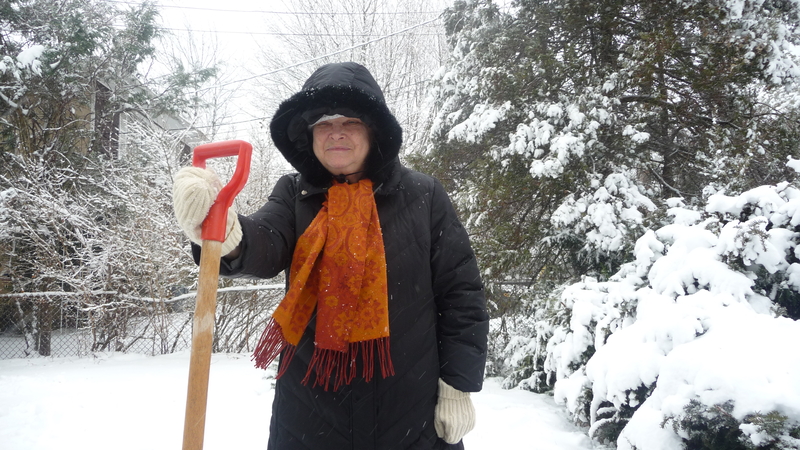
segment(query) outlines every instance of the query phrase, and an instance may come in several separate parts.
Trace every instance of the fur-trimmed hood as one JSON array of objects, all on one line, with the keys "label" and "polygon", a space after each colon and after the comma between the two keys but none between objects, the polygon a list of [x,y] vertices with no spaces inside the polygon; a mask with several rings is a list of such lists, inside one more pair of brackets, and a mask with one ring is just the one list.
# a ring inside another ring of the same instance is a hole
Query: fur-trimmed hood
[{"label": "fur-trimmed hood", "polygon": [[399,165],[398,156],[402,140],[402,128],[387,106],[381,90],[374,78],[364,66],[352,62],[324,64],[310,76],[303,86],[302,90],[280,104],[270,124],[271,136],[275,144],[289,163],[313,186],[323,187],[331,184],[332,176],[322,165],[313,153],[311,133],[308,126],[325,114],[340,114],[361,119],[371,128],[373,139],[367,161],[366,176],[378,185],[389,180]]}]

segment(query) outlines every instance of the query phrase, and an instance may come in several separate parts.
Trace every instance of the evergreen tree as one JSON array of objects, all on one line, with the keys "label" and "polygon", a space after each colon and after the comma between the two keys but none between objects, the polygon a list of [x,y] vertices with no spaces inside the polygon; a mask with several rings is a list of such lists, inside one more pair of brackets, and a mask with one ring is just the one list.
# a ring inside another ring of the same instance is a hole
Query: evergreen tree
[{"label": "evergreen tree", "polygon": [[[3,13],[0,17],[0,49],[2,53],[0,98],[4,108],[0,129],[4,138],[2,151],[25,155],[46,151],[61,151],[67,153],[93,146],[97,149],[102,141],[102,130],[94,130],[109,121],[105,115],[117,113],[119,106],[140,95],[141,88],[134,76],[138,64],[155,53],[154,40],[159,34],[155,25],[156,11],[153,5],[145,2],[133,10],[125,12],[108,3],[89,0],[69,0],[57,3],[38,0],[16,0],[3,3]],[[96,104],[103,104],[102,111],[93,111]],[[115,24],[124,24],[120,29]]]},{"label": "evergreen tree", "polygon": [[[675,206],[701,211],[712,194],[734,195],[764,184],[785,185],[796,177],[786,166],[787,156],[798,154],[797,46],[800,6],[797,2],[685,1],[647,2],[624,0],[519,0],[506,10],[484,0],[457,1],[445,16],[452,57],[437,77],[433,93],[435,109],[430,148],[413,159],[418,166],[438,176],[454,194],[475,245],[498,321],[493,372],[508,376],[505,384],[540,391],[550,390],[558,380],[570,379],[569,409],[577,423],[589,426],[593,438],[613,443],[655,386],[654,379],[631,384],[621,400],[592,387],[587,364],[610,335],[637,321],[637,297],[605,279],[631,277],[647,292],[647,271],[621,272],[633,260],[636,242],[645,246],[652,231],[675,220]],[[746,272],[757,298],[769,298],[780,313],[796,318],[797,291],[789,274],[775,268],[736,260],[744,251],[725,261],[732,270]],[[742,243],[764,243],[771,226],[761,221],[752,230],[742,231]],[[762,206],[742,209],[739,220],[766,213]],[[796,256],[787,249],[783,269],[796,262]],[[589,306],[590,290],[603,298]],[[689,293],[705,282],[697,279]],[[647,248],[639,248],[635,256],[645,255]]]},{"label": "evergreen tree", "polygon": [[796,59],[798,4],[794,2],[687,1],[645,2],[634,0],[519,0],[506,10],[484,0],[458,1],[446,14],[446,26],[452,53],[448,64],[439,72],[433,93],[436,114],[431,130],[433,142],[426,153],[415,156],[416,165],[439,176],[454,193],[470,230],[489,285],[498,295],[492,297],[503,312],[509,306],[499,287],[515,279],[548,291],[555,285],[587,274],[605,279],[630,258],[635,237],[661,220],[664,201],[676,196],[693,205],[714,192],[739,192],[763,183],[775,183],[789,177],[785,167],[786,156],[798,153],[797,96],[793,91],[799,71]]}]

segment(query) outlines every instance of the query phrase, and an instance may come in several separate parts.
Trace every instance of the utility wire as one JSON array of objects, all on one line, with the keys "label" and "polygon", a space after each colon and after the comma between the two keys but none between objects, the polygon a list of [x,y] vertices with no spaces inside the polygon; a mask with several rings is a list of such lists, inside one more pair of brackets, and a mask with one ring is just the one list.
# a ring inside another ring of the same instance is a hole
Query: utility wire
[{"label": "utility wire", "polygon": [[[438,20],[444,15],[445,11],[441,11],[437,17],[408,27],[389,34],[383,35],[367,41],[317,57],[271,71],[237,80],[211,85],[194,91],[195,94],[213,89],[247,81],[258,78],[264,77],[322,59],[362,47],[412,30],[418,28],[425,26]],[[313,35],[301,33],[297,35],[304,36],[304,35],[315,36]],[[440,36],[440,34],[434,34],[430,33],[425,35],[431,35]],[[156,78],[164,78],[168,75],[163,75]],[[285,36],[294,35],[286,33]],[[106,1],[116,1],[114,0],[103,0]],[[345,37],[350,35],[342,35]]]},{"label": "utility wire", "polygon": [[[198,94],[213,89],[239,83],[243,83],[254,79],[261,78],[281,72],[355,49],[399,35],[434,22],[438,20],[445,14],[442,10],[435,18],[416,24],[389,34],[383,35],[367,41],[323,55],[305,60],[300,62],[279,68],[271,71],[237,80],[216,84],[196,90],[194,94]],[[220,124],[216,126],[226,126],[257,121],[266,119],[263,117],[224,124]],[[139,4],[135,2],[128,2],[120,0],[103,0],[112,3],[116,3]],[[214,125],[206,126],[193,126],[192,128],[200,129],[213,127]],[[172,131],[184,130],[183,128],[167,130]],[[179,8],[191,8],[189,7],[176,7]],[[264,11],[253,11],[256,12],[266,12]]]},{"label": "utility wire", "polygon": [[300,66],[305,64],[323,59],[342,53],[362,47],[409,31],[431,23],[441,18],[444,13],[442,12],[436,18],[417,24],[411,26],[392,33],[377,37],[368,41],[361,43],[323,55],[267,72],[237,80],[217,84],[200,89],[194,92],[198,93],[213,89],[218,87],[222,87],[255,79],[264,77]]},{"label": "utility wire", "polygon": [[[241,120],[233,122],[225,122],[213,125],[193,125],[189,128],[198,129],[208,129],[216,127],[221,128],[221,127],[237,125],[248,123],[256,122],[269,119],[269,117],[264,116],[262,117],[257,117],[250,119]],[[391,92],[400,92],[419,85],[428,83],[432,80],[428,79],[405,85],[391,91],[386,91],[387,94]],[[183,131],[187,128],[171,128],[164,131]]]},{"label": "utility wire", "polygon": [[[325,37],[367,37],[371,35],[367,34],[360,34],[356,35],[352,34],[336,33],[295,33],[273,32],[232,31],[206,30],[171,28],[159,28],[163,30],[180,32],[195,33],[193,32],[202,33],[225,34],[263,35],[278,36],[302,36]],[[426,33],[424,34],[418,34],[424,36],[443,36],[445,33]]]},{"label": "utility wire", "polygon": [[[255,35],[280,36],[290,36],[295,37],[299,36],[322,37],[368,37],[372,34],[364,33],[359,34],[345,33],[310,33],[306,32],[300,33],[276,32],[252,31],[215,30],[205,30],[186,28],[159,27],[159,30],[174,32],[187,33],[225,34]],[[418,36],[444,36],[446,33],[434,32],[432,33],[417,33]],[[118,30],[124,30],[128,27],[123,23],[116,23],[111,25]]]},{"label": "utility wire", "polygon": [[[264,77],[278,73],[306,64],[326,58],[374,43],[412,30],[429,24],[439,20],[444,14],[443,10],[437,17],[408,27],[358,44],[323,55],[286,66],[264,73],[237,80],[211,85],[194,91],[195,95],[213,89],[228,86],[234,84],[241,83],[255,79]],[[244,121],[239,123],[251,122],[264,119],[262,118]],[[168,75],[164,75],[158,78],[166,77]],[[104,0],[108,2],[113,0]]]},{"label": "utility wire", "polygon": [[[345,11],[325,12],[299,11],[284,11],[262,10],[241,10],[184,6],[156,4],[158,8],[167,8],[185,10],[193,10],[219,12],[242,13],[254,14],[252,13],[283,15],[324,15],[328,16],[333,15],[364,15],[364,12],[349,12]],[[369,15],[399,15],[422,14],[437,14],[441,11],[395,11],[393,12],[370,12]],[[132,1],[114,0],[103,0],[108,3],[115,3],[133,5],[140,5],[141,3]]]}]

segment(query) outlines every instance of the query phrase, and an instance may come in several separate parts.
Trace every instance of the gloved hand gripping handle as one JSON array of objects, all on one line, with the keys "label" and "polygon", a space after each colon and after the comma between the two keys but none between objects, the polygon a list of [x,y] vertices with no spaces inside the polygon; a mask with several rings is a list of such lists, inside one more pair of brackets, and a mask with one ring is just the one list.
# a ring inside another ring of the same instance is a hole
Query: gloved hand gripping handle
[{"label": "gloved hand gripping handle", "polygon": [[193,319],[192,340],[183,442],[183,450],[202,450],[203,446],[209,377],[215,319],[216,297],[222,244],[225,240],[228,211],[235,197],[243,188],[249,175],[252,146],[244,141],[235,140],[202,145],[195,148],[193,155],[193,166],[204,168],[207,159],[238,155],[237,166],[233,176],[229,183],[221,189],[202,225],[202,248],[198,283],[196,307]]},{"label": "gloved hand gripping handle", "polygon": [[194,149],[192,163],[193,167],[205,168],[208,159],[232,156],[238,156],[236,169],[231,179],[225,187],[220,191],[205,220],[202,227],[202,239],[224,242],[226,229],[227,212],[236,196],[243,188],[248,178],[252,151],[252,147],[249,143],[239,140],[232,140],[198,146]]}]

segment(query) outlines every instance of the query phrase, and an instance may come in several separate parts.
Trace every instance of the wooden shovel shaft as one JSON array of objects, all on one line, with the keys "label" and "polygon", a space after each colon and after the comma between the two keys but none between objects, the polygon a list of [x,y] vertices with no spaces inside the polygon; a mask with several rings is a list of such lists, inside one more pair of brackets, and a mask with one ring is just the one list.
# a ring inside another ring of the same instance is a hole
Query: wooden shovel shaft
[{"label": "wooden shovel shaft", "polygon": [[215,319],[216,300],[222,243],[214,240],[204,240],[202,246],[196,305],[193,321],[192,341],[186,409],[184,427],[183,450],[202,450],[203,446],[209,377]]},{"label": "wooden shovel shaft", "polygon": [[234,156],[238,155],[236,169],[232,178],[219,192],[202,225],[202,245],[196,307],[194,315],[186,411],[184,429],[183,450],[202,450],[203,446],[209,377],[215,319],[216,298],[222,243],[225,239],[228,228],[227,223],[228,210],[237,194],[242,190],[248,178],[252,148],[249,143],[239,140],[232,140],[196,146],[193,151],[192,166],[205,168],[207,159]]}]

